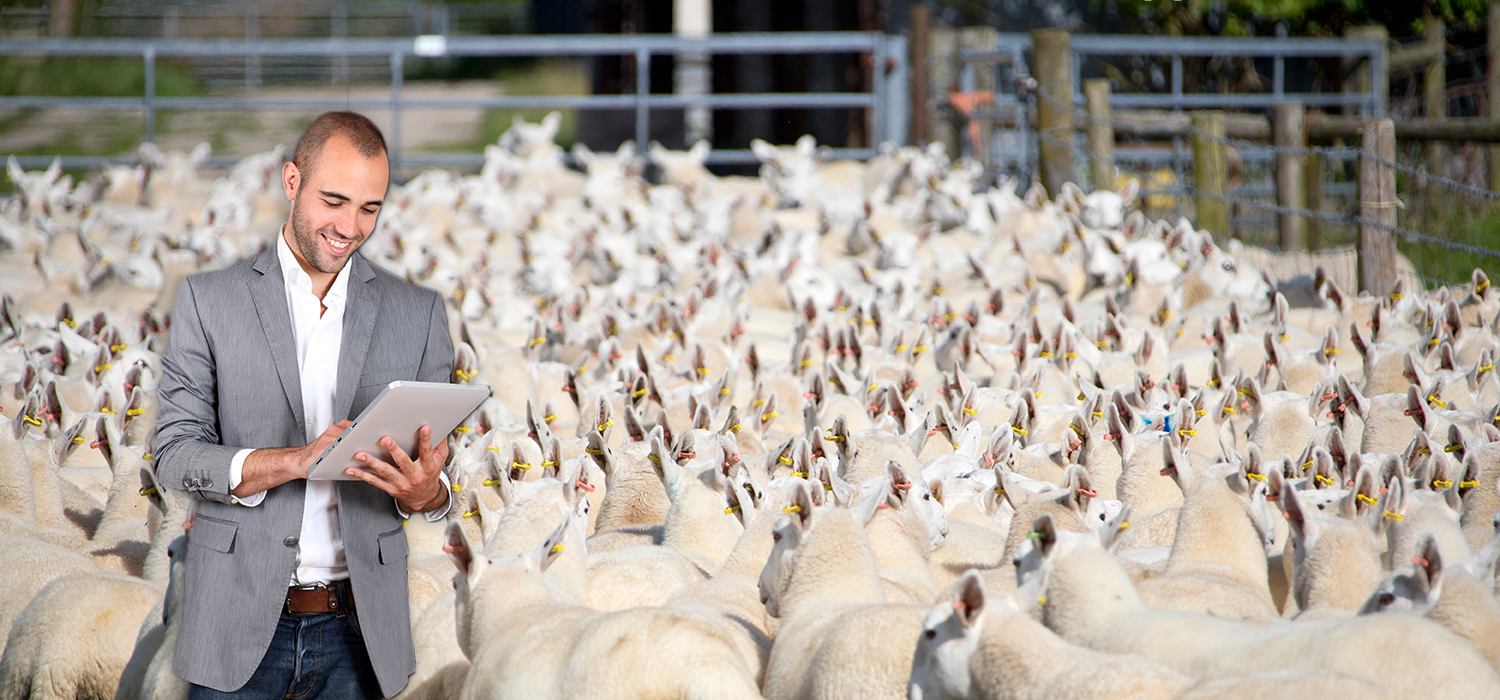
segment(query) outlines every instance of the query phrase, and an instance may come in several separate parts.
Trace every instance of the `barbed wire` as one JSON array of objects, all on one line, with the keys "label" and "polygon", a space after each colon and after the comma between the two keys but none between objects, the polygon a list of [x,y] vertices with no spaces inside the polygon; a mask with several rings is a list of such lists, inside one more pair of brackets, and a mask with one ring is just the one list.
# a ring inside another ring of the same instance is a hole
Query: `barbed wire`
[{"label": "barbed wire", "polygon": [[[1479,247],[1432,236],[1351,213],[1341,214],[1284,206],[1243,198],[1203,191],[1179,181],[1178,186],[1182,191],[1229,203],[1334,223],[1364,225],[1399,235],[1408,242],[1419,242],[1483,257],[1500,259],[1500,251]],[[1188,131],[1203,138],[1228,145],[1266,149],[1279,153],[1332,156],[1355,155],[1403,172],[1425,178],[1454,189],[1493,199],[1500,199],[1500,193],[1482,189],[1415,169],[1381,157],[1359,147],[1324,148],[1276,146],[1211,134],[1190,125]],[[1074,130],[1070,126],[1041,128],[1036,129],[1039,140],[1058,145],[1065,145],[1092,163],[1096,159],[1095,155],[1078,147],[1071,139],[1059,139],[1052,132],[1065,131],[1071,136]],[[1088,114],[1054,99],[1043,89],[1035,93],[1055,106],[1066,107],[1089,123],[1102,122],[1130,129],[1133,125]],[[1121,163],[1116,159],[1113,165],[1120,169]],[[1143,184],[1151,179],[1143,173],[1136,172],[1146,178]]]},{"label": "barbed wire", "polygon": [[[1278,154],[1315,155],[1332,158],[1351,156],[1365,158],[1411,176],[1434,182],[1464,193],[1500,201],[1500,192],[1477,187],[1384,158],[1361,147],[1282,146],[1229,137],[1202,131],[1190,123],[1185,127],[1188,133],[1210,141],[1246,150],[1271,151]],[[1100,117],[1078,109],[1076,105],[1067,105],[1057,100],[1045,91],[1039,90],[1037,94],[1052,105],[1071,110],[1075,118],[1081,118],[1087,123],[1104,123],[1127,132],[1136,129],[1137,125],[1110,118]],[[1041,131],[1067,129],[1072,127],[1052,127]]]},{"label": "barbed wire", "polygon": [[[1500,251],[1469,245],[1435,237],[1402,227],[1389,224],[1354,213],[1323,212],[1299,207],[1291,207],[1253,199],[1206,191],[1180,181],[1176,187],[1184,193],[1226,203],[1327,222],[1348,225],[1365,225],[1400,236],[1408,242],[1419,242],[1464,252],[1481,257],[1500,259]],[[1038,133],[1041,139],[1055,144],[1070,145],[1040,129]],[[1414,274],[1429,283],[1450,284],[1412,271],[1400,270],[1404,274]],[[1128,167],[1122,167],[1117,160],[1113,165],[1144,177],[1146,174]],[[1073,149],[1076,153],[1080,150],[1075,145]]]}]

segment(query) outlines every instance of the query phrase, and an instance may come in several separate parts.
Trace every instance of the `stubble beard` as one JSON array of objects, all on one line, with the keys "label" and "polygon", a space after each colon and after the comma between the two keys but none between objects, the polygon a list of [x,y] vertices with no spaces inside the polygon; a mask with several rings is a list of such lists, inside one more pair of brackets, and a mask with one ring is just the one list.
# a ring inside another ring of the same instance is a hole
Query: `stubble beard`
[{"label": "stubble beard", "polygon": [[337,240],[347,240],[332,231],[331,227],[310,231],[311,225],[302,209],[302,196],[300,192],[292,204],[292,216],[291,223],[295,242],[305,261],[317,271],[327,274],[338,274],[361,243],[361,240],[351,240],[350,250],[341,258],[329,258],[321,246],[320,239],[324,236]]}]

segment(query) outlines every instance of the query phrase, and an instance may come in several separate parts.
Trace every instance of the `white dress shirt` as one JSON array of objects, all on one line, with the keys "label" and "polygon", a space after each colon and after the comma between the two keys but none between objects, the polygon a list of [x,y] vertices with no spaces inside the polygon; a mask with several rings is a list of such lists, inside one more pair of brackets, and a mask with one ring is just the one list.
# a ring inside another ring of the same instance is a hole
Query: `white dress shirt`
[{"label": "white dress shirt", "polygon": [[[338,273],[331,287],[321,301],[313,291],[311,279],[287,245],[284,234],[277,237],[276,249],[285,284],[300,375],[305,422],[305,439],[310,443],[332,425],[350,265],[346,264]],[[330,480],[309,480],[306,485],[304,510],[296,564],[291,585],[325,583],[348,578],[338,512],[337,482]],[[244,462],[253,449],[243,449],[231,461],[230,490],[236,488],[242,480]],[[233,501],[248,507],[258,506],[264,499],[265,490]],[[446,517],[447,506],[425,513],[430,522]],[[439,475],[446,493],[452,494],[446,474]],[[404,519],[410,516],[397,506],[397,510]]]}]

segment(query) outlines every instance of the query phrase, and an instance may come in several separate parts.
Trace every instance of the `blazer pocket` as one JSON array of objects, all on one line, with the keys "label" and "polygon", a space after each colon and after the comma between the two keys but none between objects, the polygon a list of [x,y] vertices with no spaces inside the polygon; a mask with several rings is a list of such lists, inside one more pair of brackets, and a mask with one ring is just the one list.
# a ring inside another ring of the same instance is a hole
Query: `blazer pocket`
[{"label": "blazer pocket", "polygon": [[232,552],[238,529],[238,523],[208,518],[209,517],[197,514],[189,531],[189,543],[200,546],[220,552],[227,553]]},{"label": "blazer pocket", "polygon": [[403,528],[399,528],[391,532],[378,536],[378,546],[380,563],[384,565],[399,564],[404,564],[408,551],[408,545]]},{"label": "blazer pocket", "polygon": [[360,387],[384,386],[393,381],[402,380],[410,380],[415,377],[418,367],[417,363],[401,367],[363,372],[360,381]]}]

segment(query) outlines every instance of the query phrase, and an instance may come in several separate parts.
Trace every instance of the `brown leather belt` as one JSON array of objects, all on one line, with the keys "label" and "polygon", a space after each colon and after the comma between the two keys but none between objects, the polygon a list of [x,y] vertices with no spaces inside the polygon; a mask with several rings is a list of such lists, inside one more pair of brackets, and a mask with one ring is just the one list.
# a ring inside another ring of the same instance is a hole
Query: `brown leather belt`
[{"label": "brown leather belt", "polygon": [[328,613],[344,614],[355,610],[355,603],[350,582],[346,579],[326,584],[319,584],[289,587],[284,605],[284,611],[291,616],[303,616]]}]

